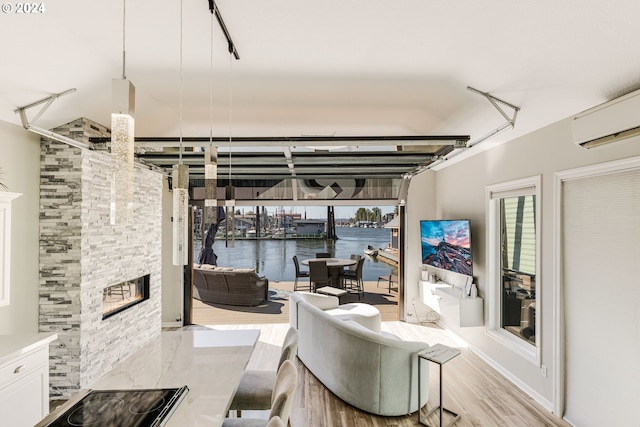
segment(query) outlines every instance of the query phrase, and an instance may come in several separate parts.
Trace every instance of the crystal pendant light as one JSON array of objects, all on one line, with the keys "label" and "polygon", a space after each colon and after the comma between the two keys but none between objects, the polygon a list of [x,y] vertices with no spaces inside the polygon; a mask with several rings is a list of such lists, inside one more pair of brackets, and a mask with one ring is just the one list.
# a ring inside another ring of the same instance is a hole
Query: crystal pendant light
[{"label": "crystal pendant light", "polygon": [[125,69],[125,32],[126,2],[123,0],[123,66],[121,79],[112,79],[112,101],[111,134],[112,172],[112,195],[111,224],[128,222],[130,212],[133,201],[134,179],[134,140],[135,86],[126,78]]},{"label": "crystal pendant light", "polygon": [[215,224],[217,221],[217,153],[216,148],[211,145],[205,148],[205,197],[204,204],[206,212],[205,217],[205,223],[210,224]]},{"label": "crystal pendant light", "polygon": [[173,166],[172,175],[173,191],[173,265],[179,266],[188,264],[188,205],[189,197],[188,193],[189,179],[189,169],[187,165],[179,164]]},{"label": "crystal pendant light", "polygon": [[179,124],[180,133],[179,164],[173,166],[172,174],[173,190],[173,266],[188,265],[189,246],[188,223],[188,205],[189,197],[188,193],[189,185],[189,166],[183,164],[182,157],[183,145],[182,136],[183,84],[183,33],[182,29],[183,21],[182,17],[183,9],[181,0],[180,5],[180,104],[179,109],[180,113]]}]

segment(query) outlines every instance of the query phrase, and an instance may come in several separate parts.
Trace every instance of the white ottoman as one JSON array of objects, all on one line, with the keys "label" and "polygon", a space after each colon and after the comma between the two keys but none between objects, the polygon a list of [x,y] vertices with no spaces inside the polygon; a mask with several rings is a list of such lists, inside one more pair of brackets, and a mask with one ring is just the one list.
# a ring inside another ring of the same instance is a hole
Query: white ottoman
[{"label": "white ottoman", "polygon": [[336,308],[325,310],[324,312],[341,320],[351,320],[377,333],[379,333],[381,329],[381,315],[378,309],[374,306],[363,303],[349,303],[340,305]]}]

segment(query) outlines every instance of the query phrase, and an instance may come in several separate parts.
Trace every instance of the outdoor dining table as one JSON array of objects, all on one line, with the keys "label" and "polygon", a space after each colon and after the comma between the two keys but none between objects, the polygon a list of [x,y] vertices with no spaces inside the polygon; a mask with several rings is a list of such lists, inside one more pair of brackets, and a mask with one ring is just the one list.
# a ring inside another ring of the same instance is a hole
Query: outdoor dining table
[{"label": "outdoor dining table", "polygon": [[318,261],[325,261],[328,268],[329,274],[332,279],[332,286],[337,287],[342,287],[340,277],[340,273],[345,267],[357,264],[357,260],[346,258],[311,258],[309,259],[305,259],[300,262],[304,265],[308,267],[309,262]]}]

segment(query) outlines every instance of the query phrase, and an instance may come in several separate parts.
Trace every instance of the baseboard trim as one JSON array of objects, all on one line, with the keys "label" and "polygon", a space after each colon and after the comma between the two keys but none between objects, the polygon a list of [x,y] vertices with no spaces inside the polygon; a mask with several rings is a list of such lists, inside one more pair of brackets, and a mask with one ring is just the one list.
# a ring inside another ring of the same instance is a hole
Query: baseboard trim
[{"label": "baseboard trim", "polygon": [[162,328],[175,328],[182,327],[183,325],[181,321],[176,321],[172,322],[163,322],[162,324]]},{"label": "baseboard trim", "polygon": [[469,346],[469,349],[484,361],[495,369],[502,375],[541,405],[549,412],[554,413],[553,409],[554,409],[553,403],[545,398],[519,379],[513,375],[507,370],[505,369],[486,354],[481,351],[477,348],[473,346]]},{"label": "baseboard trim", "polygon": [[470,344],[462,337],[450,328],[446,326],[443,322],[439,322],[440,326],[454,337],[466,345],[468,349],[474,353],[484,361],[499,372],[499,373],[532,398],[544,408],[551,413],[554,413],[554,407],[553,403],[545,398],[502,366],[493,359],[476,347]]}]

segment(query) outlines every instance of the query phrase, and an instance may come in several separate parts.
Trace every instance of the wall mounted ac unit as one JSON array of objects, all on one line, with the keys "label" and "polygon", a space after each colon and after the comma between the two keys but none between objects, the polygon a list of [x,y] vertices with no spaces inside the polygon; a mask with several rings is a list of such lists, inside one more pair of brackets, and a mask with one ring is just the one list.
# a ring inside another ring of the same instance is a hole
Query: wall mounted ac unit
[{"label": "wall mounted ac unit", "polygon": [[640,135],[640,89],[612,100],[575,115],[572,122],[574,143],[586,148],[592,148]]}]

